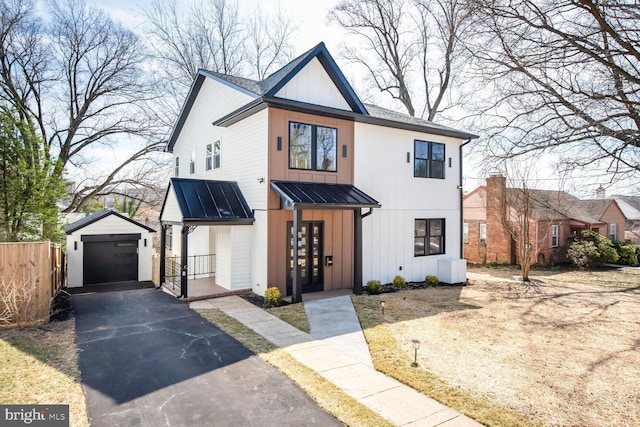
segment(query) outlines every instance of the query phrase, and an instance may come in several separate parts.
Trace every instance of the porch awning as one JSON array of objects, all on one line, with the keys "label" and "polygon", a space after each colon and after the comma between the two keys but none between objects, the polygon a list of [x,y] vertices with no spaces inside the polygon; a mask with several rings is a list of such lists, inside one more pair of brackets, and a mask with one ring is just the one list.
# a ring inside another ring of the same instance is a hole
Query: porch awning
[{"label": "porch awning", "polygon": [[377,201],[354,186],[349,184],[335,184],[279,181],[271,181],[271,186],[281,199],[281,207],[284,209],[339,209],[378,208],[381,206]]},{"label": "porch awning", "polygon": [[160,217],[162,222],[168,224],[197,225],[251,225],[254,221],[253,212],[246,201],[236,182],[228,181],[218,181],[178,178],[171,178],[169,188],[165,197]]}]

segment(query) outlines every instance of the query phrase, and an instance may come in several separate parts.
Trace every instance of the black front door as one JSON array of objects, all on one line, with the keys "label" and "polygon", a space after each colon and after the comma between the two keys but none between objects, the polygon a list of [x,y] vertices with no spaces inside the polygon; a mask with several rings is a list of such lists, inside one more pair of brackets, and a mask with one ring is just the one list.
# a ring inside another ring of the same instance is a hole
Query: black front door
[{"label": "black front door", "polygon": [[[298,249],[298,256],[301,269],[302,285],[302,292],[310,292],[321,291],[324,289],[323,282],[323,266],[322,262],[323,232],[323,222],[308,222],[304,221],[301,226],[301,234]],[[293,273],[294,237],[293,221],[288,222],[287,252],[288,256],[287,264],[289,272],[287,276],[287,295],[291,295],[292,291]]]}]

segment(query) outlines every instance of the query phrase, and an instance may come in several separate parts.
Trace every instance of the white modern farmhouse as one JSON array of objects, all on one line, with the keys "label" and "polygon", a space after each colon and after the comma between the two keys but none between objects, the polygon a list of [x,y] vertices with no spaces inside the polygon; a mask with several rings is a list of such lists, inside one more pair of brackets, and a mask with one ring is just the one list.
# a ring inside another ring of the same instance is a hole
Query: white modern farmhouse
[{"label": "white modern farmhouse", "polygon": [[261,82],[202,70],[197,74],[166,148],[173,154],[174,176],[170,181],[161,214],[162,234],[161,281],[176,283],[180,297],[188,297],[192,283],[207,275],[217,286],[230,291],[250,289],[261,296],[268,287],[276,287],[299,302],[304,292],[349,288],[359,294],[368,279],[390,282],[398,273],[410,281],[422,281],[426,275],[437,275],[442,282],[455,283],[465,281],[465,265],[461,255],[461,146],[475,135],[361,102],[322,42]]}]

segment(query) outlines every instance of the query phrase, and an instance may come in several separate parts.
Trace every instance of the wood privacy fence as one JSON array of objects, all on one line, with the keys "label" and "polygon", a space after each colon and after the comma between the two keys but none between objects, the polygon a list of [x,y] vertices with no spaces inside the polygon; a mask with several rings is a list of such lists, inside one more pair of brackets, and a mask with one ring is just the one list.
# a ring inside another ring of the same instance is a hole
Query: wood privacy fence
[{"label": "wood privacy fence", "polygon": [[[6,243],[0,243],[0,279],[3,283],[3,291],[5,295],[18,287],[28,285],[32,294],[28,300],[30,304],[22,309],[29,313],[29,321],[42,320],[47,320],[52,300],[64,283],[64,255],[60,245],[49,241],[42,242]],[[23,312],[20,316],[23,320],[25,315]],[[4,307],[0,307],[1,312]]]}]

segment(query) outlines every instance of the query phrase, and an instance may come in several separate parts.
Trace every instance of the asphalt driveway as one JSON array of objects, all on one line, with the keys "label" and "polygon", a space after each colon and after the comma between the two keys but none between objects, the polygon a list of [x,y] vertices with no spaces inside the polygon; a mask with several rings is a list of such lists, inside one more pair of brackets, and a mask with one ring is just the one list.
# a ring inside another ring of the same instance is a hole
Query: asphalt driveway
[{"label": "asphalt driveway", "polygon": [[337,420],[318,407],[312,399],[280,372],[254,355],[237,341],[208,322],[173,297],[155,289],[134,290],[73,295],[82,382],[86,393],[88,414],[92,426],[226,426],[341,425]]}]

